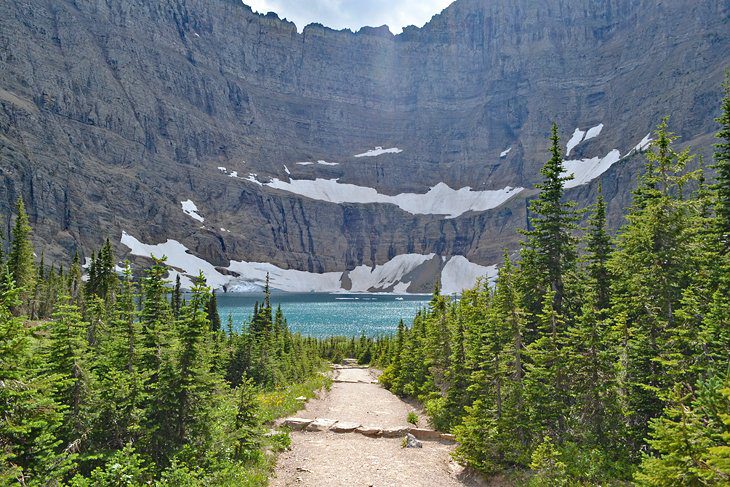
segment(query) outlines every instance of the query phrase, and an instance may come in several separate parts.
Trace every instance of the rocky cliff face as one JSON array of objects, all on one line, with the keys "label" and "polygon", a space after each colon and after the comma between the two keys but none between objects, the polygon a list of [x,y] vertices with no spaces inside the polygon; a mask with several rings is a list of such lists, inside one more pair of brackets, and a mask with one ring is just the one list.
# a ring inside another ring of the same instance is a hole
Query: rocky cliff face
[{"label": "rocky cliff face", "polygon": [[[0,214],[8,228],[14,199],[22,194],[30,208],[37,243],[52,260],[64,260],[72,249],[87,252],[110,236],[122,254],[130,250],[119,241],[123,231],[150,245],[174,239],[216,267],[229,267],[230,261],[262,262],[313,273],[338,272],[383,264],[403,254],[464,256],[474,264],[496,264],[503,247],[514,247],[526,219],[526,204],[545,158],[550,121],[558,121],[566,144],[576,130],[603,126],[571,150],[570,158],[597,167],[568,194],[583,204],[591,203],[598,179],[609,197],[612,224],[617,225],[643,158],[631,151],[665,114],[672,115],[671,127],[687,143],[710,152],[723,70],[728,67],[730,4],[725,0],[655,2],[646,0],[458,0],[421,29],[409,28],[396,37],[383,28],[365,28],[356,33],[309,25],[299,34],[294,25],[273,15],[260,16],[236,0],[55,0],[8,1],[0,3],[0,179]],[[440,183],[472,193],[423,200],[424,211],[410,212],[398,205],[372,202],[407,193],[424,194]],[[504,187],[526,188],[497,206],[471,204]],[[436,207],[461,197],[478,210],[445,217]],[[182,212],[181,201],[195,202],[203,222]],[[411,279],[410,291],[425,290],[432,278]],[[617,162],[599,160],[616,148],[623,159]],[[438,264],[422,271],[439,272]],[[397,150],[370,152],[374,147]]]}]

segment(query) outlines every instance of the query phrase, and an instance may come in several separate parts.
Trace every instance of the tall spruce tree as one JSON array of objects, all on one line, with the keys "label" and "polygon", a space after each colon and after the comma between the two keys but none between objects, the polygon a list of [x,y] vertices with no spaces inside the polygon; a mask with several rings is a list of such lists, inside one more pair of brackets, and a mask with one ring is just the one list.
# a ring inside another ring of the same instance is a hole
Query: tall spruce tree
[{"label": "tall spruce tree", "polygon": [[623,382],[629,432],[635,451],[640,448],[646,435],[648,421],[661,413],[664,404],[663,397],[676,376],[684,371],[672,365],[668,356],[666,361],[659,359],[671,351],[671,346],[680,328],[676,314],[684,290],[690,284],[692,271],[686,257],[690,250],[686,232],[692,222],[691,211],[694,204],[683,197],[683,188],[693,175],[684,173],[685,166],[690,159],[689,151],[677,152],[671,147],[675,136],[668,132],[666,118],[658,127],[651,151],[647,152],[651,173],[645,174],[639,190],[642,197],[634,202],[627,216],[628,223],[622,230],[617,240],[617,247],[610,260],[609,268],[615,277],[612,290],[612,312],[620,329],[618,333],[623,336]]},{"label": "tall spruce tree", "polygon": [[25,313],[29,310],[30,300],[35,288],[36,273],[34,252],[31,240],[31,228],[24,204],[23,199],[19,197],[16,203],[16,218],[12,233],[12,238],[8,260],[8,266],[15,283],[19,290],[19,303],[17,309],[17,313]]},{"label": "tall spruce tree", "polygon": [[[540,192],[538,197],[530,203],[530,223],[532,228],[523,232],[527,237],[525,244],[524,265],[536,267],[531,271],[541,282],[533,282],[530,287],[543,283],[553,294],[553,307],[557,313],[562,313],[566,276],[573,266],[576,258],[576,240],[573,234],[578,218],[573,201],[564,201],[564,182],[574,179],[572,175],[565,175],[557,124],[553,123],[551,137],[550,158],[540,171],[544,181],[535,186]],[[537,295],[531,304],[531,311],[538,312],[541,307],[542,296]]]},{"label": "tall spruce tree", "polygon": [[591,286],[594,290],[596,298],[595,305],[598,310],[606,310],[610,304],[610,274],[608,268],[608,262],[611,251],[611,240],[606,228],[606,205],[602,191],[602,187],[599,183],[597,200],[588,222],[586,245],[586,253],[587,269]]},{"label": "tall spruce tree", "polygon": [[62,407],[51,398],[52,387],[57,376],[41,372],[38,354],[34,353],[31,332],[23,323],[21,319],[13,316],[9,310],[17,305],[18,290],[6,266],[0,278],[0,389],[0,468],[0,485],[38,485],[51,484],[60,478],[67,465],[63,457],[57,453],[61,440],[57,438],[62,418]]},{"label": "tall spruce tree", "polygon": [[723,85],[724,91],[724,96],[721,106],[721,114],[717,121],[720,125],[720,129],[716,135],[719,140],[715,147],[715,162],[714,166],[717,176],[717,180],[715,187],[718,194],[717,203],[717,222],[721,236],[721,240],[726,251],[730,251],[730,71],[726,73],[726,78]]}]

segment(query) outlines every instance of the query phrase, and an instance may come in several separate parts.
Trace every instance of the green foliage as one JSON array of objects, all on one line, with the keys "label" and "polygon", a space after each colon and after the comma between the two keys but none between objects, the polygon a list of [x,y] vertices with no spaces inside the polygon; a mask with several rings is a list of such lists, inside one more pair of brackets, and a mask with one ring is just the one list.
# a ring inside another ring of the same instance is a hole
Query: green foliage
[{"label": "green foliage", "polygon": [[[0,418],[0,484],[5,485],[71,485],[75,486],[168,485],[265,485],[272,461],[263,451],[282,451],[291,441],[287,434],[266,435],[264,425],[301,407],[300,396],[312,397],[315,390],[328,386],[328,379],[321,375],[323,342],[291,333],[281,309],[272,312],[268,290],[250,325],[225,334],[215,322],[217,315],[216,302],[202,275],[197,280],[186,303],[179,293],[171,305],[164,257],[153,261],[140,283],[135,282],[129,265],[119,276],[109,241],[91,258],[88,280],[83,286],[80,258],[76,255],[69,274],[46,267],[42,260],[37,269],[32,299],[28,299],[17,286],[15,277],[5,265],[0,280]],[[375,349],[375,342],[369,340],[351,350],[363,353]],[[21,250],[26,221],[19,217],[18,246]],[[40,323],[26,321],[32,316],[51,316]]]},{"label": "green foliage", "polygon": [[[727,251],[727,231],[723,229],[723,175],[711,189],[705,185],[702,170],[687,170],[694,157],[688,150],[677,151],[666,119],[658,127],[626,223],[612,240],[606,229],[606,206],[601,189],[583,230],[582,246],[578,247],[577,212],[565,198],[563,169],[556,127],[551,136],[551,157],[543,169],[540,193],[530,206],[529,227],[516,264],[507,253],[493,289],[482,284],[464,292],[457,303],[447,301],[436,291],[428,309],[418,312],[411,327],[400,326],[380,364],[385,370],[379,381],[394,392],[422,400],[431,423],[442,430],[452,430],[458,442],[454,457],[488,475],[514,473],[529,485],[607,485],[635,480],[644,485],[728,485],[730,445],[727,373],[730,363],[730,255]],[[729,92],[722,106],[720,141],[730,140],[726,131]],[[721,143],[716,154],[717,168],[724,169],[727,147]]]},{"label": "green foliage", "polygon": [[413,411],[409,411],[406,418],[407,422],[414,425],[414,426],[418,426],[419,422],[419,417],[417,413]]},{"label": "green foliage", "polygon": [[533,452],[530,467],[534,473],[528,484],[531,487],[558,487],[571,485],[567,470],[567,466],[562,460],[562,455],[555,446],[551,438],[547,435]]},{"label": "green foliage", "polygon": [[721,106],[721,114],[716,122],[721,126],[716,136],[719,140],[715,147],[715,163],[714,168],[717,175],[717,181],[714,188],[717,193],[716,206],[717,210],[717,223],[722,244],[726,250],[730,250],[730,71],[727,71],[724,86],[724,96]]},{"label": "green foliage", "polygon": [[130,444],[112,454],[102,467],[96,467],[87,478],[81,475],[76,476],[68,483],[72,487],[124,487],[136,485],[145,485],[152,479],[152,475],[143,457],[137,453]]},{"label": "green foliage", "polygon": [[670,402],[663,415],[651,421],[650,443],[653,453],[650,455],[644,455],[640,469],[635,478],[639,485],[654,486],[677,485],[727,485],[730,481],[730,375],[726,372],[723,377],[716,377],[700,383],[696,392],[685,393],[680,386],[675,387]]},{"label": "green foliage", "polygon": [[30,300],[34,290],[36,276],[34,252],[31,236],[32,231],[22,198],[20,196],[16,203],[16,216],[7,264],[10,272],[19,291],[19,301],[14,307],[16,314],[26,313],[30,311]]}]

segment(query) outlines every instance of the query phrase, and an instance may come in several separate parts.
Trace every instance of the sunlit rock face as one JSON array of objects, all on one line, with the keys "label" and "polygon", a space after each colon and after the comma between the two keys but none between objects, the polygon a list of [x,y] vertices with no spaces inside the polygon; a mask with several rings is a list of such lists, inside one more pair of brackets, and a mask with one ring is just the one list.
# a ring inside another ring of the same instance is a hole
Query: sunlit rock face
[{"label": "sunlit rock face", "polygon": [[[546,158],[550,122],[558,122],[576,180],[567,194],[584,205],[592,202],[599,179],[609,200],[610,223],[616,227],[642,161],[645,137],[666,113],[673,131],[704,153],[710,153],[723,71],[728,65],[728,2],[683,0],[668,2],[621,0],[588,3],[582,0],[459,0],[421,29],[409,28],[396,37],[384,28],[365,28],[355,33],[310,25],[299,35],[294,25],[273,15],[261,16],[235,0],[52,2],[9,0],[0,4],[0,214],[8,227],[13,201],[23,195],[34,223],[36,243],[46,250],[47,260],[62,261],[76,248],[87,254],[109,235],[121,255],[131,250],[120,242],[124,230],[149,245],[175,240],[212,265],[226,270],[232,261],[258,262],[311,273],[346,272],[362,266],[384,265],[400,255],[463,256],[478,267],[496,264],[504,247],[514,249],[527,220],[527,204]],[[427,291],[445,266],[433,265],[412,282],[408,291]],[[295,190],[317,180],[337,182],[305,191]]]}]

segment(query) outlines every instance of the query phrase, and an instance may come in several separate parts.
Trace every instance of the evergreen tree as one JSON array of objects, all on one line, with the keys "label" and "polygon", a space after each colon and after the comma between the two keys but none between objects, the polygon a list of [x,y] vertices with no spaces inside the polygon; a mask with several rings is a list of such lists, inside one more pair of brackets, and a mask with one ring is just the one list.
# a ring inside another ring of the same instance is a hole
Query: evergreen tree
[{"label": "evergreen tree", "polygon": [[0,385],[0,461],[0,485],[10,485],[16,483],[28,485],[39,485],[59,479],[67,466],[64,458],[55,452],[61,442],[57,437],[62,418],[60,406],[51,398],[51,388],[56,376],[40,373],[39,363],[33,350],[30,334],[20,319],[13,316],[9,310],[17,305],[19,291],[6,267],[0,288]]},{"label": "evergreen tree", "polygon": [[173,315],[176,319],[179,317],[182,301],[181,282],[180,275],[178,272],[176,275],[175,285],[172,293],[171,304],[172,311]]},{"label": "evergreen tree", "polygon": [[83,321],[79,308],[70,302],[70,298],[64,296],[49,325],[49,338],[45,356],[45,372],[54,378],[53,398],[63,407],[63,423],[58,435],[69,445],[74,445],[72,449],[78,450],[88,435],[94,419],[94,379],[91,369],[91,358],[87,338],[88,324]]},{"label": "evergreen tree", "polygon": [[213,291],[207,304],[206,309],[207,317],[210,323],[210,330],[213,332],[217,332],[221,330],[221,322],[218,310],[216,293],[217,292]]},{"label": "evergreen tree", "polygon": [[103,449],[120,449],[131,443],[136,443],[139,439],[143,411],[142,406],[144,402],[143,387],[145,378],[140,367],[141,330],[138,320],[137,302],[138,296],[129,263],[126,263],[117,297],[116,304],[108,334],[102,342],[96,366],[96,371],[99,378],[100,419],[102,423],[96,428],[99,433],[96,440]]},{"label": "evergreen tree", "polygon": [[645,455],[636,478],[638,484],[648,486],[685,485],[728,485],[730,481],[730,381],[726,372],[723,377],[714,377],[700,384],[696,395],[687,392],[680,386],[676,387],[672,394],[670,403],[662,417],[652,420],[649,444],[654,452],[650,455]]},{"label": "evergreen tree", "polygon": [[8,265],[10,272],[19,291],[19,296],[20,302],[16,313],[26,313],[29,309],[29,302],[34,290],[36,276],[34,251],[31,239],[31,228],[22,198],[18,197],[16,204],[16,218],[12,233],[12,238],[9,256],[8,257]]},{"label": "evergreen tree", "polygon": [[566,431],[566,404],[567,394],[566,373],[565,322],[562,316],[555,309],[554,291],[550,290],[545,295],[542,313],[538,317],[538,326],[539,338],[527,346],[529,361],[525,378],[525,392],[531,418],[532,430],[541,436],[548,435],[553,438],[563,438]]},{"label": "evergreen tree", "polygon": [[589,218],[586,247],[587,269],[596,298],[596,306],[598,310],[604,310],[608,308],[610,303],[610,283],[611,277],[608,268],[608,261],[611,251],[611,240],[606,230],[606,206],[601,185],[599,184],[597,201],[592,214]]},{"label": "evergreen tree", "polygon": [[[535,186],[541,191],[538,197],[530,203],[530,222],[533,229],[523,232],[527,237],[525,244],[525,265],[535,265],[535,272],[539,280],[536,284],[544,283],[553,293],[555,311],[561,314],[565,295],[565,275],[573,267],[576,257],[575,238],[572,234],[578,218],[574,209],[575,203],[570,201],[564,201],[564,182],[573,179],[572,175],[565,176],[557,125],[553,123],[551,139],[551,157],[541,169],[543,181]],[[536,311],[540,308],[532,308]]]},{"label": "evergreen tree", "polygon": [[630,208],[627,218],[628,222],[618,237],[616,250],[611,257],[609,267],[615,277],[612,292],[612,313],[617,319],[619,337],[623,335],[623,395],[628,402],[623,406],[627,409],[629,434],[637,451],[646,434],[648,421],[661,413],[663,406],[663,394],[667,392],[675,374],[686,372],[672,364],[672,347],[681,330],[676,314],[684,290],[690,284],[692,271],[686,258],[690,250],[687,230],[693,221],[690,217],[693,204],[682,197],[683,187],[694,174],[682,174],[690,156],[688,152],[676,153],[671,145],[675,137],[667,131],[667,119],[658,126],[657,139],[651,144],[655,150],[647,153],[652,173],[644,175],[641,190],[643,197]]},{"label": "evergreen tree", "polygon": [[165,278],[167,270],[164,264],[166,259],[153,259],[153,265],[147,270],[147,274],[142,283],[142,311],[140,317],[142,328],[142,337],[141,358],[143,368],[153,374],[159,369],[163,349],[167,344],[170,324],[172,323],[172,314],[167,298],[168,291]]},{"label": "evergreen tree", "polygon": [[238,392],[237,411],[235,424],[238,435],[235,453],[235,458],[241,460],[247,460],[256,452],[260,444],[261,438],[261,424],[259,414],[259,408],[256,398],[256,390],[253,383],[250,379],[245,379],[238,387]]},{"label": "evergreen tree", "polygon": [[717,121],[720,125],[720,129],[715,136],[720,140],[716,145],[715,156],[715,165],[713,166],[717,174],[717,182],[714,189],[718,192],[717,204],[717,222],[722,242],[726,250],[730,250],[730,73],[726,73],[726,78],[723,85],[724,91],[724,96],[721,106],[721,114]]}]

